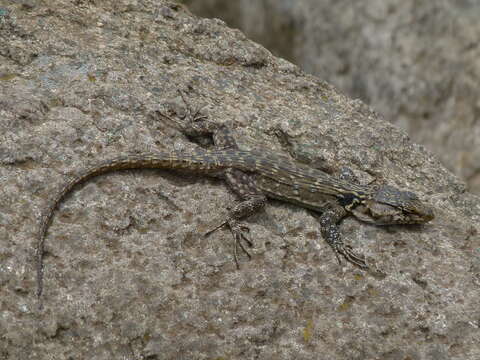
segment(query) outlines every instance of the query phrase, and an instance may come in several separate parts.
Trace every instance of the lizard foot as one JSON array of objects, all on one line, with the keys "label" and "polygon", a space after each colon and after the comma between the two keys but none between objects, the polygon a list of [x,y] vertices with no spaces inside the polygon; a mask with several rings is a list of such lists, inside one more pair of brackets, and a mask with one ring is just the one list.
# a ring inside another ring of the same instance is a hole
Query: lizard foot
[{"label": "lizard foot", "polygon": [[363,269],[368,269],[368,266],[365,260],[365,258],[363,258],[354,253],[352,248],[350,246],[341,244],[343,245],[334,247],[334,251],[338,261],[340,265],[341,264],[341,260],[339,255],[341,255],[349,262]]},{"label": "lizard foot", "polygon": [[205,233],[204,236],[208,236],[212,233],[220,228],[225,225],[227,225],[231,232],[233,237],[234,243],[234,259],[237,269],[241,268],[238,261],[237,250],[239,246],[245,254],[251,259],[251,255],[242,243],[245,241],[249,247],[254,246],[249,233],[250,232],[249,228],[241,222],[234,219],[230,219],[223,222],[219,225]]},{"label": "lizard foot", "polygon": [[218,125],[215,123],[207,120],[209,116],[201,114],[201,112],[206,106],[201,106],[194,110],[190,103],[186,100],[184,92],[178,89],[178,93],[179,93],[185,105],[186,110],[185,114],[179,116],[179,120],[174,119],[166,114],[162,112],[158,111],[161,116],[168,120],[178,129],[184,134],[188,136],[193,138],[205,136],[209,136],[217,129]]}]

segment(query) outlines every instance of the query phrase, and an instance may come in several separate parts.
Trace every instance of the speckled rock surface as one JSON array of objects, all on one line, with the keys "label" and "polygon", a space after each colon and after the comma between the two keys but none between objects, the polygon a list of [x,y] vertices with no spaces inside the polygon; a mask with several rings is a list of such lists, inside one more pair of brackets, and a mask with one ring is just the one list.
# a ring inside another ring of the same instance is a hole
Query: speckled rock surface
[{"label": "speckled rock surface", "polygon": [[[466,359],[479,359],[479,308],[480,272],[479,245],[480,200],[465,191],[465,186],[422,147],[412,143],[406,133],[389,124],[359,101],[351,101],[326,83],[277,58],[238,31],[227,28],[221,21],[197,18],[172,2],[127,0],[94,2],[86,1],[0,2],[0,325],[0,359]],[[296,152],[314,163],[324,161],[352,168],[363,184],[376,179],[416,192],[435,208],[436,220],[425,226],[374,227],[349,218],[343,222],[342,233],[347,242],[363,253],[376,266],[368,273],[346,264],[340,266],[321,237],[317,221],[303,208],[271,201],[264,211],[248,219],[254,241],[252,261],[242,257],[240,271],[233,265],[231,233],[223,229],[204,239],[201,234],[226,213],[236,198],[220,180],[154,170],[124,171],[101,176],[77,187],[58,209],[46,241],[44,310],[38,312],[35,294],[35,247],[40,215],[56,191],[77,171],[100,160],[135,151],[174,149],[187,151],[195,146],[167,121],[158,116],[158,110],[182,113],[185,109],[176,91],[183,88],[194,106],[207,105],[205,111],[213,120],[230,125],[242,148],[263,148],[286,153],[273,133],[280,128],[294,141]]]},{"label": "speckled rock surface", "polygon": [[242,0],[226,2],[222,0],[183,0],[193,12],[202,16],[222,18],[231,26],[242,30],[252,39],[264,45],[276,54],[286,58],[310,72],[330,82],[352,97],[362,99],[384,115],[386,119],[406,129],[415,141],[434,151],[445,165],[466,181],[471,191],[480,195],[480,86],[480,48],[477,43],[480,36],[480,2],[469,0],[456,1],[376,0],[359,1],[353,0]]}]

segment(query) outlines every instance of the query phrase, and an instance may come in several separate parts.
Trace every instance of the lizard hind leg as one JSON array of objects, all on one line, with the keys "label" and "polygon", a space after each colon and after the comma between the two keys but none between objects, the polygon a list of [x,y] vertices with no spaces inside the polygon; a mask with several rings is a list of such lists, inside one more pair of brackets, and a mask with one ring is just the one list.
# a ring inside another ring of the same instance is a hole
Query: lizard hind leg
[{"label": "lizard hind leg", "polygon": [[232,235],[234,243],[234,247],[233,251],[234,259],[237,269],[241,268],[240,267],[238,259],[238,247],[251,259],[252,256],[243,244],[243,240],[247,243],[249,247],[253,247],[253,243],[250,237],[249,232],[249,228],[241,222],[237,220],[229,218],[214,228],[206,232],[203,236],[208,236],[215,231],[222,227],[226,225],[229,229]]},{"label": "lizard hind leg", "polygon": [[247,225],[246,225],[240,220],[251,215],[262,208],[266,202],[266,196],[257,194],[252,196],[236,205],[230,212],[226,220],[223,220],[221,223],[205,233],[204,236],[208,236],[215,231],[224,226],[228,227],[232,235],[234,244],[234,260],[237,268],[239,268],[238,253],[238,246],[251,259],[251,255],[243,244],[245,241],[249,247],[253,247],[253,241],[251,240],[250,231]]},{"label": "lizard hind leg", "polygon": [[233,169],[227,169],[225,172],[225,178],[230,187],[242,200],[229,213],[227,219],[223,221],[217,226],[205,233],[205,236],[207,236],[221,227],[226,225],[232,234],[234,245],[234,260],[238,269],[239,265],[237,253],[238,247],[250,258],[252,257],[243,244],[245,241],[250,247],[254,245],[251,239],[248,226],[244,224],[241,220],[253,214],[263,208],[267,200],[265,195],[261,191],[256,188],[253,177],[241,171]]}]

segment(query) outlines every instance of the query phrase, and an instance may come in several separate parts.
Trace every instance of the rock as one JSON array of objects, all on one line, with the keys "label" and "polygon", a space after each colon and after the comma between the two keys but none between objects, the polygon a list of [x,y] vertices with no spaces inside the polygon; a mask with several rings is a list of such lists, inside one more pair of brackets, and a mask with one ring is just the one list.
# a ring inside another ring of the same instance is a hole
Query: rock
[{"label": "rock", "polygon": [[[178,5],[163,1],[74,2],[58,0],[41,2],[30,8],[14,3],[0,6],[0,73],[6,74],[0,82],[0,282],[1,286],[0,353],[4,359],[142,359],[223,359],[317,359],[320,353],[326,359],[362,358],[403,359],[451,358],[474,359],[478,353],[479,229],[480,201],[424,147],[412,143],[405,132],[384,121],[366,105],[339,94],[331,85],[276,57],[220,21],[197,18]],[[234,267],[231,234],[223,229],[204,239],[201,234],[225,214],[236,197],[217,179],[153,170],[125,171],[100,176],[74,189],[56,212],[46,240],[44,310],[37,310],[35,275],[35,251],[40,215],[59,188],[77,171],[96,162],[130,152],[170,149],[189,151],[197,146],[182,135],[159,111],[180,115],[186,111],[176,90],[183,89],[194,108],[206,105],[205,111],[212,120],[230,125],[243,149],[256,148],[288,153],[274,133],[280,129],[294,143],[294,151],[314,164],[322,161],[350,167],[364,184],[374,180],[414,191],[435,208],[436,220],[424,226],[375,227],[347,218],[341,230],[346,241],[369,258],[373,270],[367,273],[348,264],[339,265],[320,235],[317,221],[304,209],[274,201],[248,221],[254,242],[252,261],[242,257],[240,271]]]}]

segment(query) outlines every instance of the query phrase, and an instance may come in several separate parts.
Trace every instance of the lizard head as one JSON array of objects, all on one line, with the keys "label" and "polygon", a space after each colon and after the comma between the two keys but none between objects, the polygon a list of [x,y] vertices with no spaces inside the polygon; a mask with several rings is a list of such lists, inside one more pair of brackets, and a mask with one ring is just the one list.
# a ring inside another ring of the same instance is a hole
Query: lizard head
[{"label": "lizard head", "polygon": [[426,223],[434,218],[433,210],[428,206],[421,202],[417,195],[411,192],[399,190],[393,187],[386,185],[371,187],[364,198],[360,200],[357,206],[350,210],[355,217],[362,221],[379,225],[400,224],[415,224]]}]

